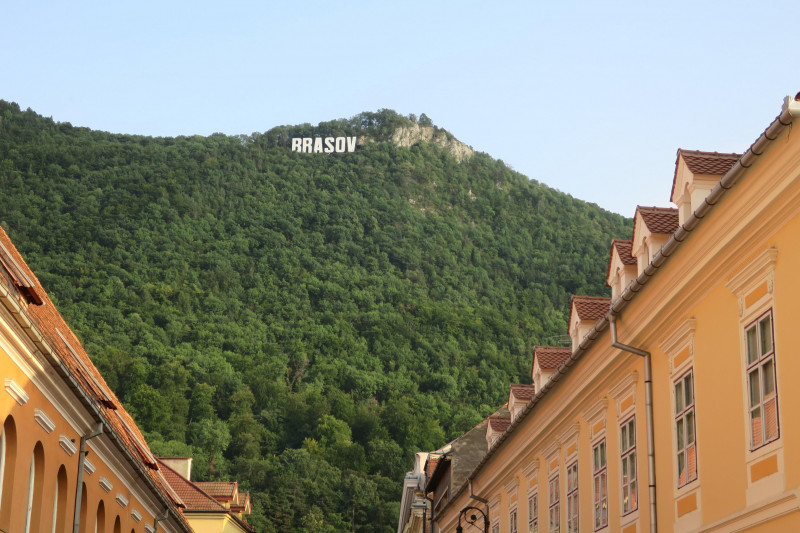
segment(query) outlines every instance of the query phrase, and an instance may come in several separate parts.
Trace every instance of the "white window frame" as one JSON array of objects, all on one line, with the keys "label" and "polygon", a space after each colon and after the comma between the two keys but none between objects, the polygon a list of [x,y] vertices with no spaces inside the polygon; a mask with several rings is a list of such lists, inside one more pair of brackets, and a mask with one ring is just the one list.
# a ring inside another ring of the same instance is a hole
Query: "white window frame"
[{"label": "white window frame", "polygon": [[595,443],[592,448],[593,490],[594,531],[600,530],[608,526],[608,481],[607,458],[607,447],[605,435],[600,440]]},{"label": "white window frame", "polygon": [[[780,438],[780,427],[777,382],[777,366],[774,337],[774,320],[771,306],[767,311],[761,314],[744,327],[745,358],[746,358],[745,380],[747,384],[748,412],[748,423],[750,439],[750,451],[752,452]],[[768,433],[769,425],[766,421],[766,414],[771,405],[774,416],[774,433]],[[754,420],[758,417],[761,421],[757,435]],[[771,388],[770,392],[764,393],[767,388]]]},{"label": "white window frame", "polygon": [[623,516],[632,513],[638,509],[638,476],[636,442],[636,421],[635,416],[631,416],[623,421],[620,426],[620,463],[621,510]]},{"label": "white window frame", "polygon": [[[697,480],[699,467],[698,462],[694,384],[694,375],[693,368],[691,367],[673,382],[676,446],[676,459],[677,487],[681,488]],[[694,471],[690,468],[692,461],[692,455],[694,462]],[[685,478],[681,478],[685,470],[686,474]]]},{"label": "white window frame", "polygon": [[509,512],[509,533],[518,533],[518,516],[517,507],[512,507]]},{"label": "white window frame", "polygon": [[529,495],[528,500],[528,533],[538,533],[538,492],[534,492]]},{"label": "white window frame", "polygon": [[567,478],[567,533],[579,533],[579,493],[578,470],[578,461],[576,460],[568,465],[566,474]]},{"label": "white window frame", "polygon": [[557,470],[555,475],[550,477],[548,481],[549,497],[548,503],[549,507],[548,518],[549,516],[549,533],[560,533],[560,487],[559,474]]}]

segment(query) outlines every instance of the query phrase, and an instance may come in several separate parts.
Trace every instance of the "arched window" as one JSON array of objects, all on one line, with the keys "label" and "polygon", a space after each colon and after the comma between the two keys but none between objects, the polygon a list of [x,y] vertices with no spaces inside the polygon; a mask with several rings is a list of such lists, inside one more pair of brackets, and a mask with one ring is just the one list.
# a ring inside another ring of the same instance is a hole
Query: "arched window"
[{"label": "arched window", "polygon": [[67,487],[67,475],[65,465],[61,465],[58,472],[54,496],[53,517],[51,533],[64,533],[66,529],[67,501],[68,490]]},{"label": "arched window", "polygon": [[11,504],[12,489],[14,480],[14,474],[16,459],[16,427],[13,417],[8,416],[5,421],[0,436],[2,450],[0,450],[0,526],[3,530],[8,531],[10,527],[11,515],[12,511]]},{"label": "arched window", "polygon": [[32,455],[29,469],[28,488],[26,503],[26,514],[24,530],[27,533],[31,531],[40,531],[40,526],[42,511],[44,476],[44,451],[41,442],[37,442]]},{"label": "arched window", "polygon": [[105,533],[105,509],[103,501],[101,500],[98,506],[95,525],[94,533]]},{"label": "arched window", "polygon": [[120,518],[118,515],[115,520],[113,531],[113,533],[121,533],[121,525]]}]

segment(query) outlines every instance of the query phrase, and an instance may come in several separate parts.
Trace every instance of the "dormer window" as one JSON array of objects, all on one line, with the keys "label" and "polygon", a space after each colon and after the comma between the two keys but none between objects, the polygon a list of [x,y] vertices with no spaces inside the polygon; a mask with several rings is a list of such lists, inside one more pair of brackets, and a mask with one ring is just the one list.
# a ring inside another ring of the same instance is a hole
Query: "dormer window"
[{"label": "dormer window", "polygon": [[631,240],[613,239],[609,259],[606,284],[611,287],[612,293],[612,300],[617,298],[637,275],[637,262],[635,257],[631,254],[632,244]]},{"label": "dormer window", "polygon": [[572,352],[571,347],[534,346],[531,374],[536,392],[541,390],[547,383],[554,371],[569,358]]},{"label": "dormer window", "polygon": [[637,206],[634,222],[632,245],[632,254],[636,259],[638,267],[637,276],[641,274],[655,256],[660,248],[664,246],[671,236],[677,231],[679,218],[678,210],[673,208],[649,207]]},{"label": "dormer window", "polygon": [[693,151],[679,149],[677,153],[676,164],[671,200],[678,207],[679,223],[681,226],[700,205],[725,174],[733,167],[740,158],[741,154]]},{"label": "dormer window", "polygon": [[604,297],[576,296],[572,296],[570,315],[570,336],[572,340],[572,352],[576,350],[586,335],[598,320],[604,316],[608,311],[610,307],[610,298]]}]

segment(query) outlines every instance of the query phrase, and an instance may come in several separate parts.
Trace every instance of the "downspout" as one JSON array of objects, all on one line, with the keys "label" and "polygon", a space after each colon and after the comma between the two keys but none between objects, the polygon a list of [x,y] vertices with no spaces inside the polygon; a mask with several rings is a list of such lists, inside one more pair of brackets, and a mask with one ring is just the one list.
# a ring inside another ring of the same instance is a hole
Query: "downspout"
[{"label": "downspout", "polygon": [[643,357],[644,361],[645,383],[646,424],[648,465],[648,479],[650,507],[650,533],[657,533],[657,521],[655,457],[654,442],[654,428],[651,356],[650,352],[645,351],[619,342],[617,337],[616,316],[613,312],[608,315],[612,337],[612,347]]},{"label": "downspout", "polygon": [[[435,512],[434,507],[434,500],[425,492],[424,497],[430,504],[430,528],[429,533],[434,533]],[[426,513],[428,507],[426,504]],[[423,526],[423,533],[425,533],[424,528]]]},{"label": "downspout", "polygon": [[76,491],[73,527],[73,533],[78,533],[80,525],[80,511],[82,496],[83,475],[86,455],[88,455],[86,448],[87,441],[103,434],[103,422],[98,422],[97,429],[93,432],[81,437],[80,442]]},{"label": "downspout", "polygon": [[159,522],[166,520],[169,516],[169,508],[167,508],[162,516],[155,518],[154,523],[154,533],[158,533],[158,526]]},{"label": "downspout", "polygon": [[486,509],[486,519],[491,523],[489,519],[489,511],[488,500],[484,498],[480,497],[473,493],[472,479],[468,477],[468,482],[469,494],[470,498],[478,501],[484,504]]}]

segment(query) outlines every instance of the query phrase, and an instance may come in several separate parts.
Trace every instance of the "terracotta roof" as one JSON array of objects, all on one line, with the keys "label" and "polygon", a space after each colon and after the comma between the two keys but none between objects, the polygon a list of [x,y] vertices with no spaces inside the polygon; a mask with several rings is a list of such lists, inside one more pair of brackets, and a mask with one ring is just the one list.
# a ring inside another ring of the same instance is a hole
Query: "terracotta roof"
[{"label": "terracotta roof", "polygon": [[[41,335],[45,344],[61,362],[65,370],[74,380],[86,399],[92,403],[102,418],[107,431],[113,432],[119,442],[131,455],[166,500],[172,503],[176,510],[180,505],[159,474],[156,461],[137,426],[103,378],[83,348],[79,340],[68,326],[37,278],[11,241],[4,229],[0,226],[0,241],[5,261],[11,259],[17,275],[24,277],[29,289],[35,292],[37,298],[13,290],[18,287],[9,287],[16,294],[20,294],[18,301],[24,314]],[[0,275],[0,283],[17,283],[9,280]],[[188,524],[181,518],[184,527],[189,530]]]},{"label": "terracotta roof", "polygon": [[568,359],[572,351],[570,347],[535,346],[533,352],[533,362],[538,361],[540,367],[547,370],[558,368],[562,363]]},{"label": "terracotta roof", "polygon": [[498,432],[502,433],[509,427],[511,423],[511,419],[509,418],[489,417],[489,426],[492,432]]},{"label": "terracotta roof", "polygon": [[531,384],[510,384],[510,393],[513,394],[516,399],[523,400],[529,400],[535,396],[535,386]]},{"label": "terracotta roof", "polygon": [[163,476],[185,504],[185,511],[218,511],[222,513],[228,513],[227,509],[218,502],[194,483],[186,479],[160,460],[158,462]]},{"label": "terracotta roof", "polygon": [[679,149],[677,155],[678,159],[682,155],[690,171],[694,174],[725,175],[741,157],[741,154],[735,153],[726,153],[695,151]]},{"label": "terracotta roof", "polygon": [[220,499],[233,500],[238,491],[238,484],[235,482],[195,482],[195,484],[208,494],[216,499]]},{"label": "terracotta roof", "polygon": [[723,176],[728,172],[741,157],[741,154],[733,153],[728,153],[708,152],[678,149],[676,156],[675,170],[671,192],[674,192],[675,187],[677,180],[677,172],[679,162],[682,156],[690,171],[694,174],[716,175]]},{"label": "terracotta roof", "polygon": [[610,310],[610,297],[603,297],[581,296],[573,295],[571,298],[571,305],[570,322],[571,318],[572,308],[574,308],[578,316],[581,321],[596,321],[603,317]]},{"label": "terracotta roof", "polygon": [[624,265],[637,265],[637,260],[632,254],[632,240],[624,240],[614,238],[616,239],[612,239],[611,250],[609,254],[606,281],[610,278],[614,250],[616,250],[619,257]]},{"label": "terracotta roof", "polygon": [[647,207],[637,206],[637,213],[641,214],[643,222],[651,233],[662,234],[673,234],[679,228],[679,219],[678,210],[674,208]]}]

